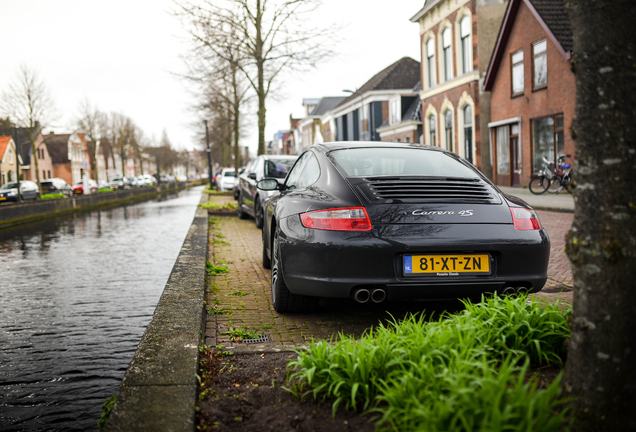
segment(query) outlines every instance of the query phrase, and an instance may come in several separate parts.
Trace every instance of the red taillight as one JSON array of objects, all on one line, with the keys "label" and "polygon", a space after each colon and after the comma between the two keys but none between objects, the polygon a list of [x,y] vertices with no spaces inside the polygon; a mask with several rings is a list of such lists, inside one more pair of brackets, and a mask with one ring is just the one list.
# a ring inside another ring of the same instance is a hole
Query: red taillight
[{"label": "red taillight", "polygon": [[515,229],[520,230],[541,230],[541,225],[539,219],[537,215],[534,211],[527,209],[519,207],[512,207],[510,208],[512,215],[513,221]]},{"label": "red taillight", "polygon": [[355,208],[338,208],[314,211],[300,214],[302,225],[307,228],[327,230],[346,231],[368,231],[372,229],[371,223],[366,211],[363,207],[357,207]]}]

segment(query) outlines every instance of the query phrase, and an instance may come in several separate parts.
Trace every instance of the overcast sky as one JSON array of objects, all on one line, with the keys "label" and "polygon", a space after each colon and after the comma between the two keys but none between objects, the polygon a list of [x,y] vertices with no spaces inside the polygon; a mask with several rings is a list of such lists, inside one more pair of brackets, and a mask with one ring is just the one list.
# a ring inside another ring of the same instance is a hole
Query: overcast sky
[{"label": "overcast sky", "polygon": [[[13,79],[22,63],[38,70],[48,86],[61,116],[53,130],[57,133],[70,132],[80,99],[87,98],[102,111],[123,113],[132,119],[148,136],[158,141],[164,128],[177,149],[192,149],[197,145],[190,110],[192,96],[174,74],[183,71],[180,56],[188,50],[187,38],[178,20],[170,14],[174,3],[169,0],[0,0],[0,15],[3,19],[0,28],[0,92],[6,89],[9,81]],[[268,101],[266,140],[270,140],[276,131],[289,128],[289,115],[303,117],[302,98],[345,95],[341,90],[358,88],[376,73],[402,57],[409,56],[420,62],[418,25],[408,20],[423,6],[424,0],[323,0],[323,5],[315,17],[316,22],[339,22],[345,24],[341,42],[332,48],[339,55],[304,76],[284,76],[284,85],[276,100]],[[257,146],[256,107],[245,113],[251,120],[251,127],[240,143],[255,153]]]}]

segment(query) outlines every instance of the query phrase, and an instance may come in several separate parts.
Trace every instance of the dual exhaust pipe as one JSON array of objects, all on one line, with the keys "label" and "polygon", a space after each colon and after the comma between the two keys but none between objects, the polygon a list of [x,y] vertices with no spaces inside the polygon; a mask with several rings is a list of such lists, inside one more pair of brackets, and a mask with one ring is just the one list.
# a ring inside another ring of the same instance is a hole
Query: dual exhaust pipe
[{"label": "dual exhaust pipe", "polygon": [[386,298],[386,293],[384,289],[368,289],[362,288],[354,291],[353,295],[353,299],[359,303],[365,303],[370,300],[375,303],[379,303],[383,302]]},{"label": "dual exhaust pipe", "polygon": [[509,287],[504,287],[502,291],[501,292],[502,295],[507,295],[509,296],[519,294],[525,294],[528,292],[528,288],[522,286],[520,287],[507,286]]}]

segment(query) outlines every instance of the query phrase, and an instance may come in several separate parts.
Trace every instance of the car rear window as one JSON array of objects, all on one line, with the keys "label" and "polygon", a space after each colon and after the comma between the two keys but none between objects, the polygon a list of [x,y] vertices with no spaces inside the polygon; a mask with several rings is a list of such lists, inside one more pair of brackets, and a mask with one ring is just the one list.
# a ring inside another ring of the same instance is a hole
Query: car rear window
[{"label": "car rear window", "polygon": [[224,172],[223,176],[226,177],[234,177],[235,175],[234,171],[227,171],[225,172]]},{"label": "car rear window", "polygon": [[268,159],[265,163],[265,177],[274,178],[284,179],[287,175],[288,172],[295,162],[295,160],[283,159]]},{"label": "car rear window", "polygon": [[422,176],[475,178],[479,175],[473,170],[444,152],[413,148],[356,148],[354,149],[345,149],[332,151],[329,155],[336,165],[344,171],[348,177],[387,176]]}]

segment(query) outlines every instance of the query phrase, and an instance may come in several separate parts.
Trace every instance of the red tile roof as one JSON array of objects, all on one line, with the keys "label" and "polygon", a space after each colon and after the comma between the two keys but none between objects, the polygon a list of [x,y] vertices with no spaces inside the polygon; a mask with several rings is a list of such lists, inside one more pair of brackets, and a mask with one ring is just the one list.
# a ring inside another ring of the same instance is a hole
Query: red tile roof
[{"label": "red tile roof", "polygon": [[0,160],[3,158],[7,147],[9,143],[12,139],[12,137],[8,136],[0,136]]}]

